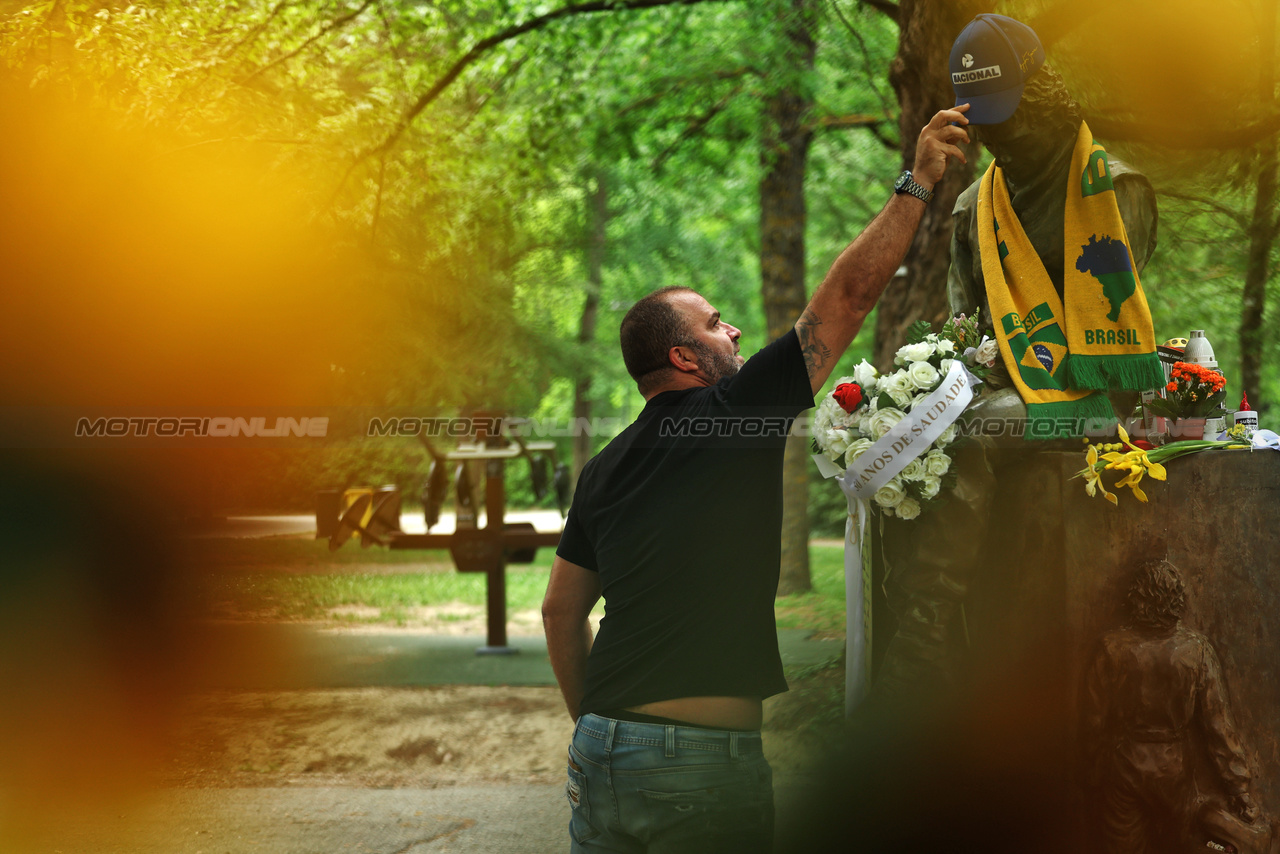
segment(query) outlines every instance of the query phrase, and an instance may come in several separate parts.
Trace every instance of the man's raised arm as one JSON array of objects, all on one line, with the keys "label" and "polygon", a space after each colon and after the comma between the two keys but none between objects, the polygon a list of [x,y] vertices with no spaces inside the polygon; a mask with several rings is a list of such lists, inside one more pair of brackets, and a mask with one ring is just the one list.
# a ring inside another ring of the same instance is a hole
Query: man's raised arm
[{"label": "man's raised arm", "polygon": [[[854,241],[837,258],[795,326],[805,358],[813,392],[817,394],[903,260],[917,230],[927,203],[906,192],[895,192],[883,209]],[[928,192],[942,179],[950,157],[967,162],[957,143],[969,141],[964,114],[968,104],[938,112],[922,130],[918,139],[912,179]]]}]

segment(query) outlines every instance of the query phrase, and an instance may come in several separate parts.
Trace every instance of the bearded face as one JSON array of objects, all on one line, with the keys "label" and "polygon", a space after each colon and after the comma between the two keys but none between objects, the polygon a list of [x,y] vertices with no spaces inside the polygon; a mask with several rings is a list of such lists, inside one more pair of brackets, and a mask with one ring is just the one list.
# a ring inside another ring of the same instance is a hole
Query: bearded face
[{"label": "bearded face", "polygon": [[716,350],[700,342],[694,342],[689,345],[696,355],[699,367],[710,383],[714,385],[724,378],[730,377],[737,373],[741,366],[740,360],[732,353]]}]

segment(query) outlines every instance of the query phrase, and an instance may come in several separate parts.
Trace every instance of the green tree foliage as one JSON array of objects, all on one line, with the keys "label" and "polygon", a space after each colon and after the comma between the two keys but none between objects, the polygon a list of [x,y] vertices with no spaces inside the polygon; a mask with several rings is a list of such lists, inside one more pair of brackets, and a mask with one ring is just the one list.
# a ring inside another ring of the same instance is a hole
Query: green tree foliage
[{"label": "green tree foliage", "polygon": [[[426,4],[373,0],[244,0],[234,3],[54,1],[0,5],[4,103],[43,117],[42,135],[18,121],[15,140],[62,137],[62,161],[34,197],[82,189],[85,176],[111,171],[148,193],[149,204],[118,204],[158,235],[203,229],[238,265],[216,258],[221,280],[235,281],[288,225],[296,242],[253,287],[209,286],[196,312],[177,312],[155,269],[131,292],[147,318],[96,336],[102,350],[138,351],[127,370],[132,404],[238,402],[236,377],[252,377],[256,404],[311,402],[331,406],[409,407],[430,414],[494,408],[565,425],[584,395],[601,424],[597,449],[643,405],[617,354],[615,329],[633,300],[662,284],[683,283],[701,290],[744,332],[746,350],[765,344],[768,323],[760,295],[762,145],[768,97],[785,84],[805,99],[805,278],[811,291],[834,256],[881,207],[901,160],[900,105],[889,74],[902,34],[929,5],[835,0],[813,5],[802,22],[816,47],[811,70],[786,64],[792,4],[735,2],[585,3],[455,0]],[[1151,176],[1162,198],[1161,243],[1144,279],[1162,338],[1207,328],[1224,366],[1238,364],[1237,334],[1258,163],[1273,111],[1257,94],[1256,55],[1214,36],[1199,53],[1159,46],[1190,44],[1205,4],[1182,2],[1186,15],[1154,14],[1147,0],[1126,0],[1104,15],[1057,0],[1022,0],[996,9],[1035,23],[1102,139]],[[386,438],[255,457],[230,452],[205,474],[241,503],[298,501],[319,487],[396,481],[412,492],[426,462],[418,442]],[[1279,393],[1274,288],[1268,289],[1261,340],[1264,399]],[[1255,32],[1263,4],[1240,0],[1214,8],[1222,32]],[[57,220],[58,232],[92,234],[113,212],[86,210]],[[243,198],[199,219],[176,202],[217,198],[219,184]],[[236,335],[235,354],[197,358],[211,331]],[[873,353],[870,322],[834,375]],[[583,339],[583,309],[589,294],[598,300],[594,330]],[[293,342],[294,351],[265,344],[273,330]],[[932,49],[947,52],[952,34],[937,30]],[[62,295],[72,304],[86,298],[81,284]],[[839,494],[822,482],[811,491],[828,499]],[[561,459],[569,458],[569,438],[557,435]],[[1158,24],[1162,38],[1132,36]],[[813,515],[842,519],[836,505]],[[49,325],[46,339],[69,347]],[[97,364],[89,379],[112,373]]]},{"label": "green tree foliage", "polygon": [[1034,24],[1046,42],[1049,61],[1063,73],[1097,139],[1152,179],[1160,209],[1159,244],[1142,277],[1159,339],[1186,337],[1191,329],[1205,329],[1228,381],[1228,403],[1234,408],[1247,378],[1251,400],[1266,408],[1280,390],[1275,287],[1271,283],[1276,263],[1275,148],[1280,119],[1276,104],[1276,4],[1271,0],[1235,0],[1213,4],[1184,0],[1171,3],[1134,0],[1088,8],[1053,0],[1024,0],[1008,12]]}]

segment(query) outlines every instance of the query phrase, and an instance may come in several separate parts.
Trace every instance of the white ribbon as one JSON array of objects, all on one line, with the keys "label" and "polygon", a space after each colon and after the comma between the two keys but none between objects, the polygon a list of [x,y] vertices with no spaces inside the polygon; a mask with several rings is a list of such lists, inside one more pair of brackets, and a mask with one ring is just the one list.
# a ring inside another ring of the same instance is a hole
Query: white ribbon
[{"label": "white ribbon", "polygon": [[898,474],[911,462],[926,452],[932,444],[962,413],[972,399],[972,388],[962,361],[956,358],[941,385],[870,447],[841,478],[842,487],[864,500],[870,500],[878,490]]},{"label": "white ribbon", "polygon": [[[870,686],[871,576],[869,564],[864,559],[863,547],[869,514],[868,502],[857,497],[844,482],[842,477],[836,481],[846,496],[848,511],[846,522],[844,553],[844,580],[846,595],[846,673],[845,714],[849,716],[865,697]],[[822,476],[827,479],[836,478],[843,473],[837,466],[820,453],[812,456]]]},{"label": "white ribbon", "polygon": [[869,513],[868,503],[846,491],[849,513],[846,520],[845,555],[846,625],[846,672],[845,715],[850,715],[864,699],[870,687],[871,639],[871,576],[868,558],[864,553],[865,536]]},{"label": "white ribbon", "polygon": [[838,466],[821,454],[812,456],[824,478],[835,478],[847,500],[849,514],[846,523],[844,574],[846,597],[846,678],[845,711],[848,716],[864,699],[870,687],[871,575],[864,553],[865,535],[869,512],[869,501],[878,489],[899,473],[912,461],[922,455],[960,415],[972,399],[972,377],[958,358],[938,388],[860,456],[858,464],[842,474]]}]

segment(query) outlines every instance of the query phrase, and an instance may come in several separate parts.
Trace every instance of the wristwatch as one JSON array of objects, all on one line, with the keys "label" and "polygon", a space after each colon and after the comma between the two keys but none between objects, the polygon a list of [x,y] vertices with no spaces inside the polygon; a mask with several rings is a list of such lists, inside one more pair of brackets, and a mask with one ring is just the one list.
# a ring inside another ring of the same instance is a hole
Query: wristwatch
[{"label": "wristwatch", "polygon": [[914,181],[910,170],[904,170],[895,182],[894,187],[895,193],[907,193],[927,203],[932,199],[934,195],[933,191],[926,189]]}]

